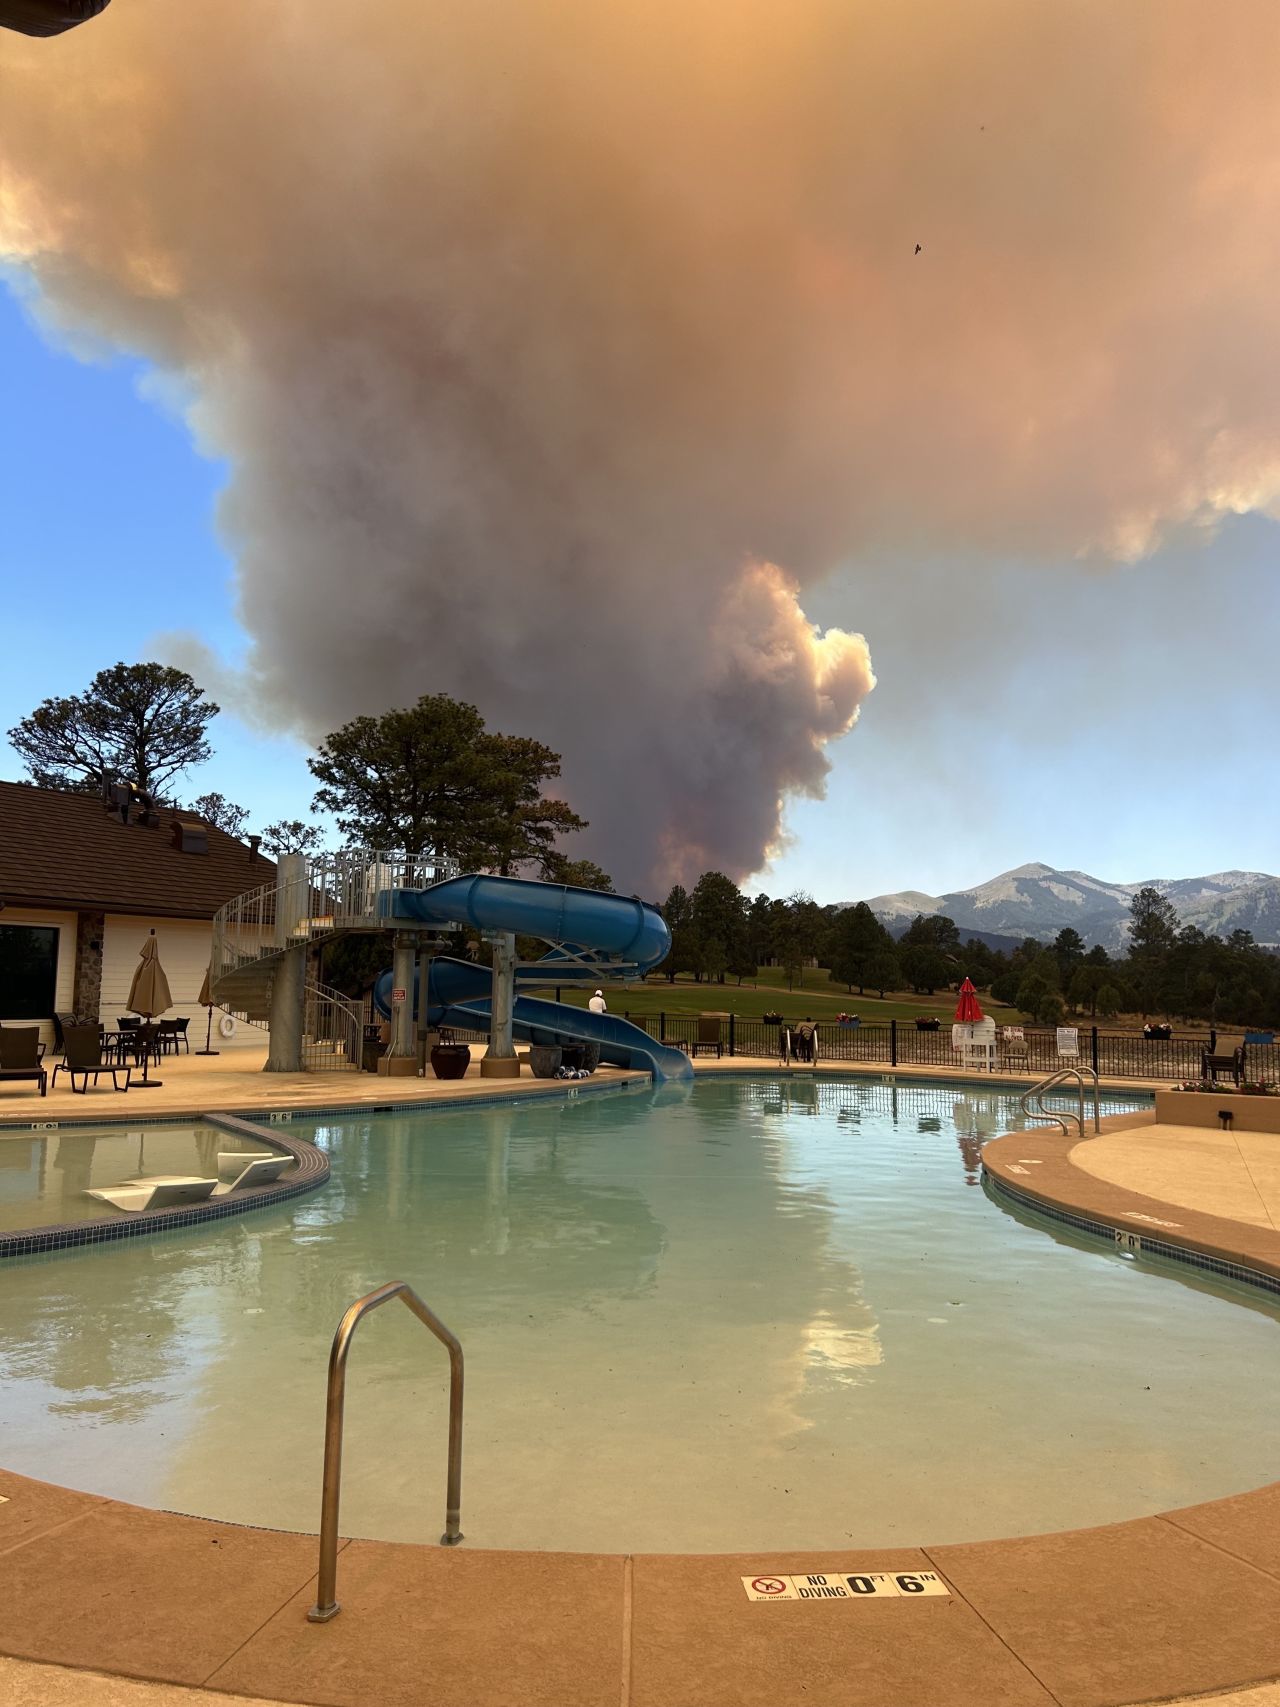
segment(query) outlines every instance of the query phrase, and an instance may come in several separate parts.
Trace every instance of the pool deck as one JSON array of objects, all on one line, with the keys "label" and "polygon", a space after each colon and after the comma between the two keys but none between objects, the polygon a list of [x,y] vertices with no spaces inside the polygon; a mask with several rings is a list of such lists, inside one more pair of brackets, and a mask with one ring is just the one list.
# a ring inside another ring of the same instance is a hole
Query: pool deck
[{"label": "pool deck", "polygon": [[[521,1554],[349,1540],[339,1554],[340,1617],[321,1627],[306,1622],[316,1563],[314,1538],[216,1523],[133,1507],[1,1472],[0,1699],[9,1707],[204,1707],[223,1698],[347,1707],[776,1707],[1104,1707],[1212,1696],[1246,1707],[1280,1707],[1280,1577],[1280,1483],[1219,1501],[1102,1528],[974,1544],[739,1556]],[[991,1141],[984,1163],[1024,1196],[1119,1228],[1160,1224],[1161,1235],[1280,1275],[1280,1137],[1158,1125],[1149,1114],[1110,1119],[1102,1137],[1076,1141],[1042,1127]],[[270,1077],[183,1061],[163,1065],[164,1091],[150,1093],[150,1119],[214,1108],[303,1109],[529,1092],[532,1082],[398,1080]],[[750,1601],[741,1579],[935,1572],[946,1592]],[[0,1115],[23,1121],[122,1117],[114,1094],[24,1100],[20,1113],[0,1092]],[[739,1059],[698,1064],[699,1072],[777,1071]],[[956,1072],[896,1069],[898,1079],[958,1078]],[[998,1442],[974,1473],[1000,1475]],[[424,1489],[424,1539],[437,1518]]]}]

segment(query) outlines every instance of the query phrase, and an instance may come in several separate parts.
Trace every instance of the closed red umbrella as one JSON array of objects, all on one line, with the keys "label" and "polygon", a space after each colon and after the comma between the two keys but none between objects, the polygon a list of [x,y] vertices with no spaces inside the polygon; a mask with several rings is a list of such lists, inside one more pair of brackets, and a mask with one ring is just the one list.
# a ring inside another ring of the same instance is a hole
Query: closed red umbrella
[{"label": "closed red umbrella", "polygon": [[967,975],[959,989],[959,998],[954,1018],[956,1022],[970,1024],[980,1022],[984,1017],[975,987]]}]

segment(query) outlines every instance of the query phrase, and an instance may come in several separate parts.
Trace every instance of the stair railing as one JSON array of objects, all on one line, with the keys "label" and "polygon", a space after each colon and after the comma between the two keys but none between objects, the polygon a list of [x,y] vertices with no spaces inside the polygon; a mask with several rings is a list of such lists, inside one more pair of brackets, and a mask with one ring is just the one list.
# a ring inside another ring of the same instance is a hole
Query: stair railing
[{"label": "stair railing", "polygon": [[[1085,1135],[1085,1102],[1086,1084],[1091,1081],[1093,1104],[1093,1127],[1095,1134],[1100,1132],[1100,1091],[1098,1074],[1090,1068],[1072,1066],[1059,1069],[1025,1092],[1020,1099],[1020,1105],[1027,1118],[1046,1120],[1060,1126],[1064,1134],[1070,1137],[1071,1129],[1068,1122],[1074,1120],[1080,1137]],[[1078,1090],[1078,1112],[1050,1110],[1044,1106],[1044,1096],[1069,1080],[1075,1080]]]},{"label": "stair railing", "polygon": [[463,1408],[463,1354],[460,1342],[404,1281],[385,1283],[351,1305],[344,1314],[335,1333],[329,1363],[326,1405],[326,1424],[317,1599],[307,1616],[311,1622],[327,1622],[341,1610],[336,1597],[336,1580],[346,1368],[348,1352],[353,1335],[363,1318],[392,1298],[401,1297],[413,1314],[447,1347],[450,1360],[450,1384],[446,1516],[441,1545],[457,1545],[463,1538],[460,1528],[460,1497]]}]

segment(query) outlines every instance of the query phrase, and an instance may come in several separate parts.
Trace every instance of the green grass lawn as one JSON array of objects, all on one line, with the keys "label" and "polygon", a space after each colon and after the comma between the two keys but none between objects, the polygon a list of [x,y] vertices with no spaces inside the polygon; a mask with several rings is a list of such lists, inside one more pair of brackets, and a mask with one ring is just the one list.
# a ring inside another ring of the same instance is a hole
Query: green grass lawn
[{"label": "green grass lawn", "polygon": [[[761,968],[754,983],[727,979],[725,983],[699,982],[681,975],[672,983],[660,975],[651,975],[645,982],[602,984],[609,1010],[614,1013],[689,1015],[732,1012],[746,1018],[758,1018],[767,1011],[781,1012],[787,1018],[833,1019],[839,1011],[857,1015],[867,1024],[932,1016],[951,1022],[957,999],[953,992],[937,992],[933,997],[896,994],[883,1001],[872,995],[851,995],[845,986],[833,983],[825,969],[806,969],[800,982],[788,991],[786,974],[779,968]],[[1020,1023],[1020,1014],[982,998],[983,1009],[1000,1023]],[[563,986],[560,997],[566,1004],[586,1007],[592,988]],[[538,989],[522,984],[522,992],[554,997],[554,987]]]}]

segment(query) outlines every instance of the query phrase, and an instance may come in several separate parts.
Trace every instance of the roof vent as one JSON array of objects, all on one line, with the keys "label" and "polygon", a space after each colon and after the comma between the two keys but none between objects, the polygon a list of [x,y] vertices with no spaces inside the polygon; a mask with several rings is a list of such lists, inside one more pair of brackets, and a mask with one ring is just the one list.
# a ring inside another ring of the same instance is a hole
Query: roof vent
[{"label": "roof vent", "polygon": [[252,834],[247,838],[249,850],[249,857],[251,861],[257,858],[262,839],[262,835]]},{"label": "roof vent", "polygon": [[191,821],[175,820],[173,826],[173,847],[179,851],[188,854],[207,855],[209,851],[207,829],[204,823]]}]

